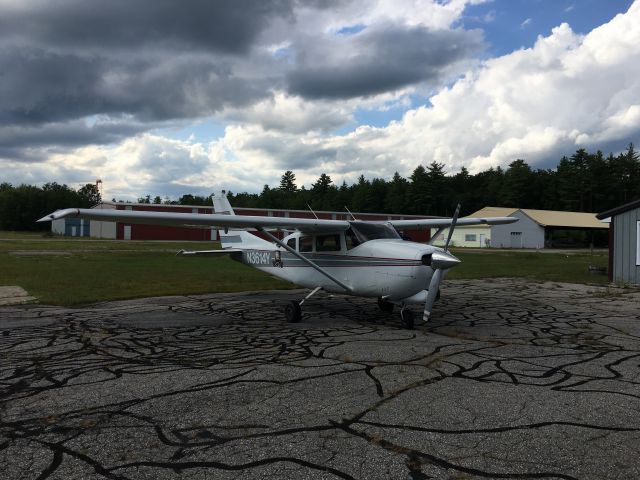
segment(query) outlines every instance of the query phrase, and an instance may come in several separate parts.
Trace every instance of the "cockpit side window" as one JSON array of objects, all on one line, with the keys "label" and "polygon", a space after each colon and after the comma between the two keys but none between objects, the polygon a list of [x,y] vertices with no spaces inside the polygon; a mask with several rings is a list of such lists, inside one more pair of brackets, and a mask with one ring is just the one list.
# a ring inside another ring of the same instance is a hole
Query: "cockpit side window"
[{"label": "cockpit side window", "polygon": [[340,238],[340,234],[331,234],[329,235],[316,235],[316,252],[337,251],[341,251]]},{"label": "cockpit side window", "polygon": [[299,251],[302,252],[312,252],[313,246],[313,237],[311,236],[303,236],[299,237]]},{"label": "cockpit side window", "polygon": [[347,250],[350,250],[356,247],[361,243],[352,228],[350,228],[345,232],[345,236],[346,246]]},{"label": "cockpit side window", "polygon": [[288,245],[291,249],[296,250],[296,239],[294,238],[292,238],[287,241],[287,247]]}]

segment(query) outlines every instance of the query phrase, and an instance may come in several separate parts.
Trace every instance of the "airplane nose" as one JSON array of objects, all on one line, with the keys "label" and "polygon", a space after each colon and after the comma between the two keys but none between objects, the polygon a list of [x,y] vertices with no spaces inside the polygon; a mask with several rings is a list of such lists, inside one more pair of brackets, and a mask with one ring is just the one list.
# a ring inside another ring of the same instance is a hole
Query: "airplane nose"
[{"label": "airplane nose", "polygon": [[432,268],[437,269],[441,269],[445,270],[453,267],[462,262],[456,257],[450,253],[442,251],[434,251],[431,255],[431,264]]}]

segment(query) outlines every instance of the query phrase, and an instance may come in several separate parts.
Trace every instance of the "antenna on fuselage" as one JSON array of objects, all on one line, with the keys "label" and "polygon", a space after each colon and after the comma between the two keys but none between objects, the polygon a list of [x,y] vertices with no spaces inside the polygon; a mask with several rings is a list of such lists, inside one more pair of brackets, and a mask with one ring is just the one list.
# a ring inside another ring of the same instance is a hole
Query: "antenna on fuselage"
[{"label": "antenna on fuselage", "polygon": [[307,205],[312,214],[314,215],[316,219],[320,219],[318,217],[310,205],[307,202]]},{"label": "antenna on fuselage", "polygon": [[353,214],[351,212],[345,205],[344,208],[344,209],[350,214],[354,221],[356,221],[357,220]]}]

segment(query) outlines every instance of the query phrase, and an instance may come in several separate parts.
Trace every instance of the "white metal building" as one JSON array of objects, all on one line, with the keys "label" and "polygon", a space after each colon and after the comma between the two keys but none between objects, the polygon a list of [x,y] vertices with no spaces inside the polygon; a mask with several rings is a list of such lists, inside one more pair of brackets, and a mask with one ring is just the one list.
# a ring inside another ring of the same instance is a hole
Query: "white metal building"
[{"label": "white metal building", "polygon": [[[573,212],[495,207],[486,207],[468,216],[473,217],[510,216],[518,218],[518,222],[504,225],[460,227],[456,227],[452,240],[454,246],[482,248],[490,246],[496,248],[529,248],[540,249],[553,245],[554,232],[561,230],[580,230],[589,232],[606,230],[608,226],[597,219],[595,213]],[[449,233],[445,230],[434,243],[441,246]]]}]

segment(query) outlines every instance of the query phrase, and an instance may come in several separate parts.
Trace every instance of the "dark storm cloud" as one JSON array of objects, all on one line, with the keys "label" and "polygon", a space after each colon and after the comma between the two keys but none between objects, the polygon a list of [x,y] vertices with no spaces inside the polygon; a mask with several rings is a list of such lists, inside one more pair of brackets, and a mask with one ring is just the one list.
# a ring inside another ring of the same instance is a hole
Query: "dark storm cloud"
[{"label": "dark storm cloud", "polygon": [[[255,78],[250,74],[239,76],[234,71],[235,60],[249,60],[251,47],[272,18],[290,18],[291,6],[288,0],[264,1],[256,0],[172,2],[168,0],[87,2],[80,0],[26,2],[0,8],[0,126],[22,126],[25,130],[2,146],[5,156],[15,148],[19,137],[28,146],[39,145],[47,135],[31,128],[40,125],[49,133],[53,122],[58,135],[48,137],[57,145],[71,145],[74,138],[80,146],[91,140],[101,143],[120,137],[104,126],[91,131],[79,130],[76,120],[94,115],[133,116],[137,121],[151,122],[209,115],[227,106],[241,107],[268,95],[274,80],[265,74]],[[128,123],[122,130],[130,130]]]},{"label": "dark storm cloud", "polygon": [[0,123],[36,123],[72,119],[95,114],[131,113],[148,120],[179,118],[209,114],[227,105],[242,106],[264,96],[270,78],[244,79],[235,77],[228,62],[215,60],[210,57],[183,56],[179,57],[167,56],[153,60],[136,59],[123,61],[106,57],[83,57],[24,47],[16,51],[0,51],[0,71],[5,72],[0,83],[0,97],[4,99],[0,111]]},{"label": "dark storm cloud", "polygon": [[[38,152],[45,156],[44,149],[93,144],[107,144],[116,142],[147,130],[153,126],[146,123],[134,122],[127,119],[112,120],[107,122],[100,119],[95,119],[95,123],[79,120],[61,123],[50,123],[34,126],[8,126],[0,127],[0,158],[28,161],[43,160]],[[29,151],[20,151],[24,146],[29,146]]]},{"label": "dark storm cloud", "polygon": [[250,61],[250,49],[271,18],[291,17],[291,6],[287,0],[215,2],[206,1],[174,2],[168,0],[88,2],[73,0],[62,0],[54,2],[26,2],[22,5],[0,7],[0,107],[0,124],[32,124],[73,119],[95,114],[129,114],[149,120],[192,117],[209,114],[229,105],[240,107],[269,94],[268,90],[273,84],[268,77],[237,76],[233,70],[234,61]]},{"label": "dark storm cloud", "polygon": [[367,29],[356,36],[336,38],[332,43],[308,43],[305,48],[297,52],[297,67],[289,73],[287,80],[290,91],[308,98],[340,99],[371,95],[390,91],[413,84],[439,80],[450,65],[469,57],[483,47],[481,31],[449,30],[429,30],[423,27],[406,27],[395,25]]},{"label": "dark storm cloud", "polygon": [[291,1],[285,0],[238,0],[228,1],[194,0],[179,2],[172,0],[112,0],[96,2],[82,0],[29,1],[20,6],[6,7],[0,16],[0,31],[4,37],[22,37],[40,44],[77,48],[96,47],[102,50],[110,48],[124,48],[128,49],[152,46],[173,50],[201,49],[235,53],[242,53],[248,50],[271,19],[276,16],[284,17],[292,15]]}]

